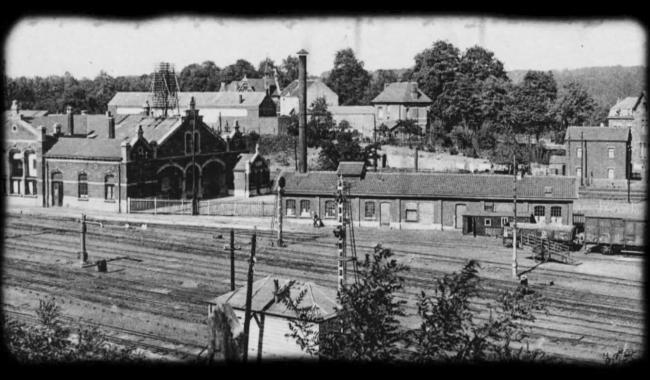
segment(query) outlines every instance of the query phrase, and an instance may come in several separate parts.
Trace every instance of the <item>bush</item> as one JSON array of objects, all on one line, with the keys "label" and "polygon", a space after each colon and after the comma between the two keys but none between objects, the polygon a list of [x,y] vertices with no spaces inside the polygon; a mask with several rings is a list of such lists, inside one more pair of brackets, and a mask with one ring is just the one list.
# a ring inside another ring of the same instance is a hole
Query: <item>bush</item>
[{"label": "bush", "polygon": [[449,150],[449,154],[452,155],[457,155],[459,153],[458,149],[454,146],[452,146]]}]

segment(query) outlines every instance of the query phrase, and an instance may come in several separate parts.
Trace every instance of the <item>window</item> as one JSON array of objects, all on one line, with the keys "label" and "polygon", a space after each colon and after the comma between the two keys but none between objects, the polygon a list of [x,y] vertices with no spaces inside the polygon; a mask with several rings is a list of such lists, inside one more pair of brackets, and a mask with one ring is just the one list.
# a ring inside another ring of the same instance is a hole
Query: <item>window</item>
[{"label": "window", "polygon": [[114,185],[115,187],[114,180],[114,176],[112,175],[107,175],[105,178],[105,200],[114,200]]},{"label": "window", "polygon": [[365,202],[364,218],[368,219],[374,219],[376,216],[375,202]]},{"label": "window", "polygon": [[20,152],[13,152],[15,153],[10,153],[11,175],[13,177],[22,177],[23,175],[23,158]]},{"label": "window", "polygon": [[78,197],[81,198],[88,198],[88,191],[87,174],[81,172],[78,176]]},{"label": "window", "polygon": [[25,176],[28,177],[34,177],[37,175],[36,168],[36,155],[32,152],[28,152],[26,153],[25,154],[25,160],[26,166],[24,167],[25,171]]},{"label": "window", "polygon": [[333,218],[337,216],[337,206],[335,201],[326,201],[325,204],[325,217],[328,218]]},{"label": "window", "polygon": [[484,205],[484,211],[490,212],[494,212],[494,203],[492,202],[485,202]]},{"label": "window", "polygon": [[194,147],[196,153],[200,153],[200,135],[198,131],[194,133],[195,138],[194,142],[195,146]]},{"label": "window", "polygon": [[187,132],[185,135],[185,154],[187,155],[192,154],[192,136],[191,132]]},{"label": "window", "polygon": [[582,158],[582,148],[577,148],[576,154],[578,158]]},{"label": "window", "polygon": [[300,211],[301,209],[300,216],[303,217],[307,217],[311,216],[310,209],[310,201],[308,200],[301,200],[300,203]]},{"label": "window", "polygon": [[485,218],[484,221],[484,225],[487,227],[491,227],[492,225],[492,220],[489,218]]},{"label": "window", "polygon": [[534,216],[545,216],[545,207],[543,206],[535,206],[534,209]]},{"label": "window", "polygon": [[21,184],[21,180],[12,179],[11,181],[10,194],[21,194],[21,188],[20,190]]},{"label": "window", "polygon": [[614,154],[614,148],[610,147],[608,149],[608,158],[613,159],[615,157]]},{"label": "window", "polygon": [[418,220],[418,216],[417,203],[411,202],[413,203],[407,203],[406,206],[406,213],[405,218],[407,222],[417,222]]},{"label": "window", "polygon": [[509,218],[507,217],[501,217],[501,224],[502,228],[504,226],[508,226],[509,224]]},{"label": "window", "polygon": [[581,178],[582,178],[582,171],[581,167],[577,167],[576,170],[576,177]]},{"label": "window", "polygon": [[562,208],[559,206],[552,206],[551,209],[551,217],[561,217],[562,215]]},{"label": "window", "polygon": [[614,173],[614,169],[613,168],[609,168],[607,171],[608,175],[608,179],[613,180],[615,177]]},{"label": "window", "polygon": [[377,108],[378,112],[378,117],[379,119],[383,119],[385,115],[384,110],[385,109],[381,106],[380,106]]},{"label": "window", "polygon": [[295,216],[296,214],[296,201],[291,199],[286,201],[286,215],[289,216]]},{"label": "window", "polygon": [[35,180],[26,180],[25,185],[25,194],[28,195],[37,195],[37,181]]}]

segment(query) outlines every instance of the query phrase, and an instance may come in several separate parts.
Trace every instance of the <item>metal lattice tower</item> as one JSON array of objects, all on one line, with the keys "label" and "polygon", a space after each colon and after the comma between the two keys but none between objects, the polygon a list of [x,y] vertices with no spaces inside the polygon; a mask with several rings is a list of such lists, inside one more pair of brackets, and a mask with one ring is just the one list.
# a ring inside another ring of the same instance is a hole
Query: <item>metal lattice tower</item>
[{"label": "metal lattice tower", "polygon": [[180,114],[178,95],[180,88],[178,80],[175,73],[174,65],[166,62],[161,62],[156,65],[154,69],[151,92],[152,92],[152,102],[151,107],[155,109],[161,109],[164,117],[168,116],[168,110],[175,109]]},{"label": "metal lattice tower", "polygon": [[338,250],[338,286],[337,288],[339,292],[344,284],[345,284],[347,271],[346,264],[345,235],[344,212],[344,203],[343,182],[342,175],[340,175],[338,180],[337,189],[337,206],[338,238],[337,246]]}]

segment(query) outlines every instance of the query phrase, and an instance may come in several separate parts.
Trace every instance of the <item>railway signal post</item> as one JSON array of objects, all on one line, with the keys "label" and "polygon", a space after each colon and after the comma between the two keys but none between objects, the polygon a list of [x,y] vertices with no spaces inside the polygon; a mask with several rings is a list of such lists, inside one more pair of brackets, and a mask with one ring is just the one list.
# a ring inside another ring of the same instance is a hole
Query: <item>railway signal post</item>
[{"label": "railway signal post", "polygon": [[513,211],[514,215],[513,228],[513,238],[512,243],[513,247],[512,260],[512,273],[513,279],[518,279],[517,273],[518,269],[517,258],[517,174],[516,151],[513,157],[513,171],[514,175],[513,184]]},{"label": "railway signal post", "polygon": [[344,214],[343,183],[342,174],[340,174],[337,186],[337,208],[338,224],[337,228],[334,232],[334,234],[338,239],[337,245],[338,251],[338,272],[337,291],[340,292],[346,280],[346,270],[345,233]]},{"label": "railway signal post", "polygon": [[248,358],[249,333],[250,325],[251,313],[252,293],[252,289],[254,273],[255,254],[256,246],[256,228],[251,239],[251,253],[249,263],[249,267],[247,281],[247,288],[245,309],[244,326],[244,337],[243,358],[243,362],[247,362]]}]

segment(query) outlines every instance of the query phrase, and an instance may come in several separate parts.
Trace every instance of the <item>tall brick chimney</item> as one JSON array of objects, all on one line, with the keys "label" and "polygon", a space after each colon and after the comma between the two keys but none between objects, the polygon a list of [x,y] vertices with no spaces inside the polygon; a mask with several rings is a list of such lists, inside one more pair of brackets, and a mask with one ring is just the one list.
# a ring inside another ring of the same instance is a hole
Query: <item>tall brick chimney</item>
[{"label": "tall brick chimney", "polygon": [[110,139],[114,139],[115,137],[115,120],[110,111],[107,111],[106,114],[108,121],[108,138]]},{"label": "tall brick chimney", "polygon": [[307,173],[307,146],[306,135],[307,113],[307,74],[306,61],[308,53],[306,50],[302,49],[297,53],[299,57],[299,74],[298,87],[299,109],[299,125],[298,148],[298,171],[301,173]]},{"label": "tall brick chimney", "polygon": [[69,134],[70,136],[74,135],[74,119],[71,106],[67,106],[66,109],[67,119],[67,123]]}]

